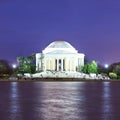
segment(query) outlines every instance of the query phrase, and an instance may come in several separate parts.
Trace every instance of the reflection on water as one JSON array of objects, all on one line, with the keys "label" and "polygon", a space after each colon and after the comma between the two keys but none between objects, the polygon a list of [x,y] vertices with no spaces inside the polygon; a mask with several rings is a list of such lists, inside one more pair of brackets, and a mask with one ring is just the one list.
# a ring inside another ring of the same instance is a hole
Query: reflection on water
[{"label": "reflection on water", "polygon": [[120,83],[100,82],[65,82],[67,83],[61,82],[26,82],[20,83],[15,82],[11,82],[9,83],[0,83],[0,120],[119,120],[120,114],[119,116],[120,106],[119,104],[120,100],[119,92],[120,90]]},{"label": "reflection on water", "polygon": [[10,106],[9,110],[10,114],[9,116],[9,119],[14,120],[22,120],[22,114],[19,113],[21,112],[19,98],[20,97],[19,94],[18,83],[17,82],[13,82],[11,83],[10,84],[11,87],[10,92],[10,97],[9,95],[10,99],[10,103],[9,108]]},{"label": "reflection on water", "polygon": [[[79,106],[83,107],[83,104],[85,100],[84,96],[81,90],[80,92],[79,89],[82,89],[83,89],[84,85],[84,83],[80,83],[81,85],[81,87],[79,88],[78,84],[76,83],[67,83],[69,84],[63,83],[48,83],[44,85],[44,90],[42,92],[42,99],[40,95],[37,95],[41,98],[36,99],[39,101],[41,101],[41,105],[42,105],[40,109],[37,107],[35,108],[40,110],[39,113],[38,114],[42,116],[43,119],[48,120],[65,120],[69,119],[67,120],[79,120],[81,117],[81,119],[85,119],[85,117],[83,113],[84,111],[84,109],[80,110]],[[46,114],[47,112],[47,116]]]},{"label": "reflection on water", "polygon": [[104,82],[103,85],[103,97],[102,95],[103,101],[102,109],[103,115],[103,120],[108,120],[113,119],[112,116],[111,112],[112,114],[112,109],[111,96],[111,91],[110,84],[112,84],[108,82]]}]

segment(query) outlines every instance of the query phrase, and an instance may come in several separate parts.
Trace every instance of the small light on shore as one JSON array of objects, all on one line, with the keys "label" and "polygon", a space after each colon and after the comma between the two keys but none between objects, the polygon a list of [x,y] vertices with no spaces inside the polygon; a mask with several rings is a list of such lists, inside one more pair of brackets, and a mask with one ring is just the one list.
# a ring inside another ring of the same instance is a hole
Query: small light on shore
[{"label": "small light on shore", "polygon": [[107,64],[105,64],[104,67],[107,68],[110,66]]},{"label": "small light on shore", "polygon": [[17,67],[16,64],[14,64],[11,66],[15,69]]}]

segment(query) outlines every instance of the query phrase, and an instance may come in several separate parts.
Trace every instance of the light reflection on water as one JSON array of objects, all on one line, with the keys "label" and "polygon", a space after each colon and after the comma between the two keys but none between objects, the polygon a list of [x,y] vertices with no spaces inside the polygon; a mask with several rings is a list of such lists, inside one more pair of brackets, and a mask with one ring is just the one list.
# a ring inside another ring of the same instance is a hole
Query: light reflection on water
[{"label": "light reflection on water", "polygon": [[[85,119],[85,117],[82,113],[84,112],[83,108],[81,111],[79,107],[80,105],[82,109],[82,104],[84,103],[84,99],[85,99],[83,94],[81,90],[80,92],[78,89],[77,83],[63,83],[61,82],[60,84],[56,83],[48,83],[44,85],[44,90],[42,92],[42,100],[40,95],[38,95],[40,98],[37,99],[39,103],[40,100],[41,102],[42,107],[38,110],[40,110],[38,114],[43,116],[41,117],[46,120],[71,120],[75,119],[73,120]],[[81,88],[79,89],[83,89],[84,85],[84,83],[79,83],[81,84]],[[36,108],[37,109],[40,107]],[[46,114],[47,112],[47,116]]]},{"label": "light reflection on water", "polygon": [[14,120],[22,120],[22,114],[20,114],[21,110],[20,107],[19,96],[19,92],[18,83],[16,82],[11,82],[10,85],[10,89],[11,87],[10,92],[10,106],[9,104],[10,109],[9,107],[10,111],[9,109],[10,114],[9,119]]},{"label": "light reflection on water", "polygon": [[119,92],[120,90],[120,83],[100,82],[65,82],[67,83],[61,82],[22,82],[24,83],[16,82],[11,82],[9,83],[0,83],[0,95],[3,97],[0,97],[0,120],[119,120],[120,116],[119,114],[120,108],[120,104],[119,106],[120,100]]},{"label": "light reflection on water", "polygon": [[110,86],[111,88],[110,84],[112,83],[108,82],[104,82],[103,85],[103,97],[102,95],[103,103],[102,108],[103,116],[103,120],[106,120],[115,119],[111,116],[113,115],[109,113],[112,113],[112,109],[111,96],[111,90]]}]

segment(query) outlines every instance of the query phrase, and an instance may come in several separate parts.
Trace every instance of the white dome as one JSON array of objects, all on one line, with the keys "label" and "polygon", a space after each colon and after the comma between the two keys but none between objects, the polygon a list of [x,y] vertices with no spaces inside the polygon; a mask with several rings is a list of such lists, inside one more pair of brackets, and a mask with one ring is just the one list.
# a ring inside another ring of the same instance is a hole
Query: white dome
[{"label": "white dome", "polygon": [[47,48],[69,48],[74,49],[74,47],[67,42],[65,41],[56,41],[52,42],[51,44],[49,44]]},{"label": "white dome", "polygon": [[63,54],[63,52],[66,53],[77,53],[77,50],[69,43],[65,41],[62,41],[58,40],[60,41],[55,41],[49,44],[43,51],[43,53],[47,53],[51,52],[58,53],[62,52]]}]

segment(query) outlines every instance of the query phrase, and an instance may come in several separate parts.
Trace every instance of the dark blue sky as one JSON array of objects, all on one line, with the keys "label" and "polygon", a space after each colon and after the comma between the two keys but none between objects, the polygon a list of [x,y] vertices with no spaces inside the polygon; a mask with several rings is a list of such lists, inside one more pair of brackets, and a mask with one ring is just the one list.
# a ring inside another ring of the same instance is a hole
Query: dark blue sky
[{"label": "dark blue sky", "polygon": [[64,40],[71,43],[78,51],[84,53],[90,60],[94,59],[102,64],[106,63],[111,64],[111,63],[120,61],[120,0],[0,0],[0,59],[6,59],[15,62],[17,56],[27,56],[33,53],[37,53],[42,51],[48,44],[56,40]]}]

